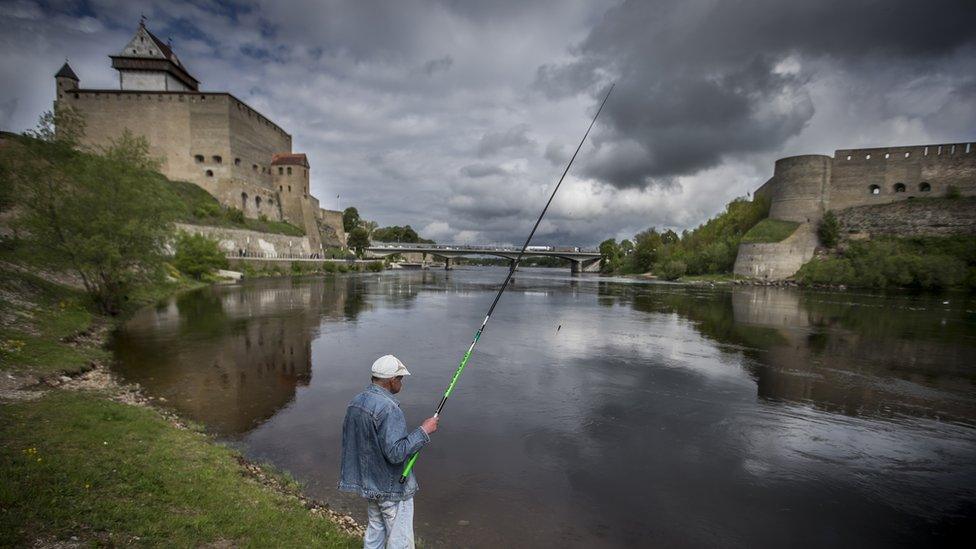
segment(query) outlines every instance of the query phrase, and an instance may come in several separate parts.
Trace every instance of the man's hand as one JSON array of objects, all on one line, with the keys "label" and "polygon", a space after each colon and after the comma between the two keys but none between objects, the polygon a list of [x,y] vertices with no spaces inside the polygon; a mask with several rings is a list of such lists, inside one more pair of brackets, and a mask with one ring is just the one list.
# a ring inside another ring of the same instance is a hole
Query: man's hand
[{"label": "man's hand", "polygon": [[421,428],[423,430],[429,435],[437,430],[439,418],[437,416],[433,416],[423,421]]}]

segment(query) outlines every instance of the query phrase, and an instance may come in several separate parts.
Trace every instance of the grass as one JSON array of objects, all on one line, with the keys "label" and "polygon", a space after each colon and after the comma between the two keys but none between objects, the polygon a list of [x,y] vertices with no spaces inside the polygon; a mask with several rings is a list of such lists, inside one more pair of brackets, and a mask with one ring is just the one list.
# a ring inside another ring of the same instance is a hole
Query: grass
[{"label": "grass", "polygon": [[0,320],[0,369],[43,376],[63,372],[73,373],[87,369],[90,361],[107,358],[108,353],[99,347],[68,344],[63,340],[89,328],[94,318],[88,307],[88,301],[83,292],[48,282],[30,273],[0,269]]},{"label": "grass", "polygon": [[773,243],[781,241],[792,235],[800,223],[794,222],[767,218],[760,221],[744,234],[740,243]]},{"label": "grass", "polygon": [[101,545],[200,546],[206,544],[263,547],[360,546],[361,542],[339,532],[331,521],[309,514],[297,500],[271,491],[243,475],[231,449],[214,444],[202,433],[175,429],[152,410],[112,402],[95,394],[52,391],[39,400],[0,407],[0,462],[5,478],[0,488],[0,546],[28,546],[40,539],[68,539],[74,535],[84,543]]}]

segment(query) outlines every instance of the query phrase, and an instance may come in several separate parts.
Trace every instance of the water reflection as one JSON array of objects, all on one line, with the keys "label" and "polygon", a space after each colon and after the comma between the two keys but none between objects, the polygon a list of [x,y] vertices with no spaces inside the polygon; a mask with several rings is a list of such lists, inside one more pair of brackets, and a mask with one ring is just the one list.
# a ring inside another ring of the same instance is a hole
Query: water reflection
[{"label": "water reflection", "polygon": [[[368,306],[362,280],[354,278],[320,279],[296,278],[277,281],[262,281],[244,286],[206,288],[182,294],[139,312],[116,334],[112,344],[118,363],[117,367],[126,379],[140,384],[182,413],[205,424],[211,430],[224,434],[245,433],[293,400],[297,387],[308,386],[313,372],[311,342],[322,322],[353,321]],[[390,294],[392,303],[405,303],[414,292],[391,291],[381,285],[378,291]]]}]

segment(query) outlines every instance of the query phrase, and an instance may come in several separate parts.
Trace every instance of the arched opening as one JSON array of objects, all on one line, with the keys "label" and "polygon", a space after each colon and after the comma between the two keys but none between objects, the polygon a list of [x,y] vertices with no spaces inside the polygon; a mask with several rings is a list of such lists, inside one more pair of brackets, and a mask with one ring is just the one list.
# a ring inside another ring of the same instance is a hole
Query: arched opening
[{"label": "arched opening", "polygon": [[242,192],[241,194],[242,204],[242,211],[246,211],[247,207],[247,204],[248,196],[246,192]]},{"label": "arched opening", "polygon": [[223,163],[222,162],[222,157],[218,155],[213,155],[212,158],[213,162],[219,164]]},{"label": "arched opening", "polygon": [[278,169],[278,175],[283,175],[283,168],[279,166]]},{"label": "arched opening", "polygon": [[197,163],[201,163],[204,162],[204,156],[199,154],[198,154],[194,156],[194,158]]},{"label": "arched opening", "polygon": [[292,174],[292,169],[291,167],[287,167],[287,174],[290,175]]},{"label": "arched opening", "polygon": [[256,172],[257,172],[258,168],[258,165],[256,164],[252,164],[252,170]]},{"label": "arched opening", "polygon": [[213,177],[214,174],[213,171],[208,169],[205,173],[207,177]]},{"label": "arched opening", "polygon": [[261,198],[260,196],[256,196],[255,199],[255,203],[256,209],[260,209],[261,203]]},{"label": "arched opening", "polygon": [[930,184],[926,182],[922,182],[919,186],[919,190],[922,192],[930,192],[931,188]]},{"label": "arched opening", "polygon": [[877,185],[870,185],[869,187],[869,191],[871,195],[879,195],[880,193],[880,187]]},{"label": "arched opening", "polygon": [[902,193],[906,191],[906,187],[905,184],[901,183],[896,183],[894,186],[894,192],[898,193]]},{"label": "arched opening", "polygon": [[235,158],[234,162],[235,166],[240,166],[241,164],[241,159],[239,158]]}]

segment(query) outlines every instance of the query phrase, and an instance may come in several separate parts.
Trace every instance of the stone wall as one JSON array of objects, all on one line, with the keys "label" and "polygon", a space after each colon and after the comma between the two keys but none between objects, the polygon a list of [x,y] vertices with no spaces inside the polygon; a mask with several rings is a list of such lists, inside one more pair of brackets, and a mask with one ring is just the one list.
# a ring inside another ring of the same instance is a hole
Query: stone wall
[{"label": "stone wall", "polygon": [[347,239],[343,224],[343,212],[330,210],[320,208],[318,212],[320,235],[321,233],[323,245],[327,247],[346,247]]},{"label": "stone wall", "polygon": [[812,258],[818,244],[818,240],[813,223],[802,223],[793,234],[780,242],[774,243],[752,243],[740,245],[734,266],[734,275],[766,280],[779,280],[792,277],[801,266]]},{"label": "stone wall", "polygon": [[805,223],[818,221],[822,216],[828,195],[828,189],[831,179],[831,157],[822,155],[805,155],[778,159],[775,164],[773,182],[762,187],[763,193],[768,193],[770,200],[769,218]]},{"label": "stone wall", "polygon": [[287,257],[294,254],[304,254],[317,253],[321,250],[312,248],[307,237],[298,237],[239,229],[183,224],[176,224],[177,230],[184,231],[191,234],[201,234],[218,241],[220,248],[229,254],[239,254],[243,252],[251,256],[274,257]]},{"label": "stone wall", "polygon": [[880,236],[931,236],[976,235],[976,198],[961,198],[956,200],[944,199],[918,199],[880,205],[860,206],[845,209],[835,213],[842,228],[842,235],[848,238],[870,238]]}]

